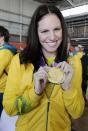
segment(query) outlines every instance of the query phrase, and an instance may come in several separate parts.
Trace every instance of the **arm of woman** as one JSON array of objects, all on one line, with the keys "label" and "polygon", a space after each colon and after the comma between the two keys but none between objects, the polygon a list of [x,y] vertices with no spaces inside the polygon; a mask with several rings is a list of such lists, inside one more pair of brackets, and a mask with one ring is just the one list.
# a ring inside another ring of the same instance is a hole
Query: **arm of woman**
[{"label": "arm of woman", "polygon": [[43,96],[41,95],[37,95],[34,90],[34,83],[32,79],[33,75],[33,65],[30,64],[28,68],[26,70],[24,66],[25,65],[20,65],[19,59],[19,55],[17,54],[13,59],[11,63],[8,75],[6,87],[3,98],[3,105],[6,112],[10,115],[14,115],[27,113],[28,112],[35,108],[35,107],[39,105],[41,97]]},{"label": "arm of woman", "polygon": [[84,108],[84,99],[82,93],[82,84],[81,86],[82,82],[82,72],[81,59],[80,61],[79,57],[75,56],[73,58],[69,59],[69,63],[73,66],[74,71],[72,79],[70,83],[70,88],[67,90],[63,90],[63,96],[66,109],[71,116],[76,119],[77,118],[81,116],[83,112]]}]

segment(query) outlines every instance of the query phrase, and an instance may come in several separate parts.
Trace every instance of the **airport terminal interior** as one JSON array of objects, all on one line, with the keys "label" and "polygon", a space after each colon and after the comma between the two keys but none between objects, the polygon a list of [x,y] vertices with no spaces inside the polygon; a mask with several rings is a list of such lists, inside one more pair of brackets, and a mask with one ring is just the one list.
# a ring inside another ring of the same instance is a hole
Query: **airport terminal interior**
[{"label": "airport terminal interior", "polygon": [[[0,0],[0,25],[2,25],[7,28],[10,32],[10,43],[15,45],[18,49],[19,50],[25,47],[25,43],[26,39],[28,26],[30,22],[32,15],[34,11],[39,5],[44,4],[51,4],[57,6],[62,12],[66,22],[70,39],[71,40],[71,44],[73,47],[76,46],[80,45],[85,48],[88,49],[88,0]],[[74,127],[72,131],[88,131],[88,103],[86,102],[85,112],[81,118],[73,122]],[[12,131],[9,125],[9,129],[1,130],[0,128],[0,131]],[[80,10],[79,8],[80,6]],[[4,126],[3,124],[2,126]]]}]

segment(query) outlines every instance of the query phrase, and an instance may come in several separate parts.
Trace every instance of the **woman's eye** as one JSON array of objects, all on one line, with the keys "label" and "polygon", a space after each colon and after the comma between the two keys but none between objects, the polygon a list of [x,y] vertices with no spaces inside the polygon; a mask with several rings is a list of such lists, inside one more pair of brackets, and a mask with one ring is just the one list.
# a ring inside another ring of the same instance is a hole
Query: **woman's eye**
[{"label": "woman's eye", "polygon": [[61,30],[61,28],[55,28],[54,30],[59,31],[57,30]]},{"label": "woman's eye", "polygon": [[45,31],[41,31],[41,33],[47,33],[49,31],[47,30],[43,30]]}]

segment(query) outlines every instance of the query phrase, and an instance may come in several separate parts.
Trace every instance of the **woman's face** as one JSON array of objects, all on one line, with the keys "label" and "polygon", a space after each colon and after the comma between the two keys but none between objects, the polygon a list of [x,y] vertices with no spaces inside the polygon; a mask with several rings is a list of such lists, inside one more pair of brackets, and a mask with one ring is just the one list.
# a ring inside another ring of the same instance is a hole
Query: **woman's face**
[{"label": "woman's face", "polygon": [[56,54],[57,50],[57,49],[60,45],[62,41],[62,29],[60,20],[56,15],[51,13],[52,14],[48,14],[41,19],[38,23],[38,35],[40,43],[41,43],[42,49],[43,52],[54,53]]}]

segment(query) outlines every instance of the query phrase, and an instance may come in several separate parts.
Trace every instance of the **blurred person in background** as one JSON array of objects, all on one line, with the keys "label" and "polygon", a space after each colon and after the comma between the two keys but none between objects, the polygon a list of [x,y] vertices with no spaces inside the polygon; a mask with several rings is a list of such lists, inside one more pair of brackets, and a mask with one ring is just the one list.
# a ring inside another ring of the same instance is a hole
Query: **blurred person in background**
[{"label": "blurred person in background", "polygon": [[86,98],[86,94],[88,83],[88,50],[85,48],[84,47],[83,54],[83,55],[81,59],[82,65],[83,69],[82,67],[83,71],[82,76],[83,80],[82,82],[82,86],[83,94],[86,101],[87,99]]},{"label": "blurred person in background", "polygon": [[[9,32],[5,27],[1,26],[0,27],[0,118],[2,113],[3,107],[2,102],[3,98],[3,94],[5,89],[7,77],[8,75],[9,66],[11,61],[13,57],[14,54],[15,56],[16,52],[16,47],[9,44],[9,36],[10,36]],[[0,120],[0,122],[0,128],[2,125]],[[1,128],[0,131],[2,131]],[[8,131],[8,129],[5,130]],[[4,126],[6,126],[5,124]]]},{"label": "blurred person in background", "polygon": [[9,41],[9,35],[10,37],[9,32],[5,27],[1,26],[0,27],[0,114],[1,116],[2,106],[2,96],[5,88],[6,80],[8,73],[8,71],[9,65],[14,54],[16,54],[16,48],[12,46],[8,43]]}]

